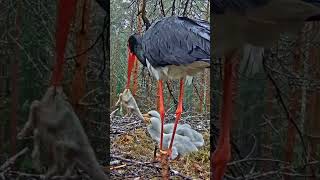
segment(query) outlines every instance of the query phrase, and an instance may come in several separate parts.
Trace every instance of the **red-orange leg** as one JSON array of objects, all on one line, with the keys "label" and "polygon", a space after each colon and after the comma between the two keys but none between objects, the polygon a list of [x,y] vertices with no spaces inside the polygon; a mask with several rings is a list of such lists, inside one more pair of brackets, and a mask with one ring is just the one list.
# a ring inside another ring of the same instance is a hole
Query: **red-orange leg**
[{"label": "red-orange leg", "polygon": [[180,80],[180,92],[179,96],[178,105],[176,111],[176,118],[175,120],[173,132],[169,148],[169,155],[171,155],[171,150],[172,148],[175,135],[177,126],[179,121],[180,120],[183,109],[182,107],[183,103],[184,87],[184,82],[182,77]]},{"label": "red-orange leg", "polygon": [[221,130],[216,149],[212,156],[212,164],[214,180],[222,180],[224,175],[227,168],[227,164],[231,157],[230,133],[231,125],[233,110],[233,92],[236,88],[235,86],[237,78],[236,74],[232,73],[237,73],[238,59],[227,59],[224,68],[223,94],[223,99],[221,117]]},{"label": "red-orange leg", "polygon": [[160,150],[163,150],[162,146],[163,142],[164,121],[164,117],[165,113],[164,107],[163,90],[163,82],[164,81],[160,80],[158,82],[158,89],[159,105],[159,111],[161,119],[161,127],[160,144]]}]

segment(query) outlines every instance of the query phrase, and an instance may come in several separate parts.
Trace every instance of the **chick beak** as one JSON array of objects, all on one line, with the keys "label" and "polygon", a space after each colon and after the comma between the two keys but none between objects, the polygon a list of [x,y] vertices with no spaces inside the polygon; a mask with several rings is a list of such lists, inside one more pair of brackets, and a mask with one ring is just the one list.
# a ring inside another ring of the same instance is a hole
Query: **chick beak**
[{"label": "chick beak", "polygon": [[143,114],[144,122],[144,123],[149,124],[151,122],[150,119],[151,118],[149,114],[147,113],[145,114]]}]

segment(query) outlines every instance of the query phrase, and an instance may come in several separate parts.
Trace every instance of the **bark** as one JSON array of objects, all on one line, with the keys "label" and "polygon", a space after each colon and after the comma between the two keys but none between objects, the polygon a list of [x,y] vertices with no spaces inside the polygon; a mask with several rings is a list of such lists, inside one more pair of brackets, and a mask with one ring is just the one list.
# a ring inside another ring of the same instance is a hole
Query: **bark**
[{"label": "bark", "polygon": [[[272,136],[272,128],[268,125],[266,125],[265,130],[264,146],[265,146],[263,150],[263,157],[272,159],[272,144],[271,140]],[[271,121],[271,117],[273,116],[273,100],[274,96],[273,91],[273,86],[271,82],[269,80],[267,83],[267,105],[266,110],[268,117],[267,119]],[[266,172],[272,170],[272,163],[270,162],[266,162],[262,165],[263,167],[263,171]]]},{"label": "bark", "polygon": [[[205,94],[206,92],[205,96],[206,104],[206,110],[207,112],[210,111],[210,104],[211,106],[210,99],[210,86],[211,88],[210,81],[210,77],[207,75],[206,78],[206,79]],[[210,70],[204,70],[207,71],[206,73],[207,74],[210,74],[210,72],[208,72]],[[215,101],[217,101],[216,99]]]},{"label": "bark", "polygon": [[141,9],[140,7],[141,11],[138,13],[141,13],[141,17],[146,27],[146,31],[151,25],[150,22],[146,16],[146,0],[141,0]]},{"label": "bark", "polygon": [[[17,128],[16,130],[17,125],[18,97],[18,72],[20,56],[20,49],[17,43],[15,46],[15,56],[12,62],[11,67],[12,78],[11,81],[12,88],[11,109],[11,119],[10,123],[11,129],[11,155],[12,155],[16,154],[17,150],[17,138],[16,140],[17,134]],[[15,23],[16,23],[16,41],[19,42],[21,29],[20,30],[21,4],[23,2],[17,1],[17,7]]]},{"label": "bark", "polygon": [[[85,95],[86,91],[86,73],[88,62],[88,57],[87,53],[86,53],[74,59],[76,63],[75,66],[75,72],[72,83],[71,88],[72,93],[71,94],[71,101],[75,111],[78,115],[85,110],[83,106],[82,108],[79,103],[80,99]],[[78,2],[78,13],[77,17],[80,19],[76,20],[76,24],[78,24],[79,22],[80,28],[76,35],[76,50],[77,54],[79,54],[87,49],[88,49],[89,39],[88,35],[88,31],[90,14],[91,0],[83,0]]]},{"label": "bark", "polygon": [[[138,88],[138,74],[139,66],[139,62],[136,58],[134,65],[133,78],[134,81],[132,93],[134,97],[135,96]],[[143,13],[141,13],[138,17],[138,23],[137,25],[138,29],[138,33],[141,34],[142,30],[142,19]],[[144,9],[144,14],[145,12],[145,2],[146,4],[145,0],[142,0],[140,5],[139,6],[140,8],[138,9]]]},{"label": "bark", "polygon": [[[239,61],[240,57],[234,56],[235,52],[233,55],[228,57],[224,66],[223,94],[223,99],[221,111],[220,121],[221,125],[219,137],[217,147],[211,158],[211,171],[214,176],[214,179],[218,178],[222,178],[227,168],[225,163],[231,158],[230,136],[233,116],[234,112],[234,103],[238,88],[238,73]],[[216,167],[216,165],[220,165],[220,167]]]},{"label": "bark", "polygon": [[202,72],[201,83],[199,91],[200,95],[199,102],[199,106],[198,104],[199,110],[198,108],[199,113],[202,113],[203,111],[203,100],[205,95],[205,91],[204,89],[206,85],[205,82],[205,72]]},{"label": "bark", "polygon": [[[285,161],[291,163],[293,160],[295,140],[296,138],[296,130],[294,126],[290,120],[288,119],[287,139],[286,149],[285,150]],[[299,102],[297,97],[298,97],[301,92],[296,88],[290,91],[291,110],[290,114],[291,114],[293,119],[298,119],[298,117],[297,113],[299,110]],[[294,52],[294,62],[293,69],[294,73],[299,74],[300,70],[301,52],[301,39],[298,43],[296,48]],[[285,176],[285,179],[288,180],[290,179],[290,176]]]},{"label": "bark", "polygon": [[[307,135],[308,141],[308,161],[314,161],[316,157],[316,150],[320,141],[319,136],[320,138],[320,120],[319,122],[320,113],[318,108],[320,104],[320,94],[316,88],[318,87],[311,87],[312,89],[310,97],[310,104],[307,104],[311,107],[309,108],[308,109],[308,115],[310,115],[306,120],[304,126],[305,131]],[[310,47],[310,66],[317,70],[313,71],[312,72],[312,79],[317,79],[317,81],[320,77],[320,74],[318,73],[319,67],[320,69],[320,64],[318,60],[319,58],[319,52],[318,54],[319,48],[314,47]],[[311,165],[310,167],[309,165],[309,172],[314,176],[309,178],[310,180],[314,180],[316,179],[315,174],[316,170],[316,166]],[[319,28],[319,24],[314,24],[312,28],[315,29]]]},{"label": "bark", "polygon": [[[301,77],[305,79],[308,78],[308,63],[310,47],[309,48],[310,44],[308,41],[309,38],[308,37],[307,29],[309,29],[309,26],[305,26],[305,29],[306,33],[304,33],[303,38],[303,42],[305,42],[305,45],[303,49],[303,53],[305,58],[302,58],[303,62],[303,72]],[[301,107],[300,112],[301,116],[300,120],[302,125],[304,125],[306,119],[305,115],[306,116],[307,91],[307,82],[305,81],[303,81],[302,91],[301,100]],[[304,131],[303,128],[302,131]]]},{"label": "bark", "polygon": [[[318,129],[320,127],[319,125],[317,129],[317,120],[318,121],[317,117],[319,117],[317,105],[318,105],[319,93],[315,91],[314,90],[311,94],[310,99],[310,108],[308,108],[308,114],[311,116],[307,117],[307,118],[304,125],[305,131],[306,133],[311,135],[315,135],[318,133],[314,133],[313,130]],[[314,149],[315,151],[315,145],[316,143],[312,137],[308,137],[307,144],[308,142],[308,159],[309,163],[315,156]],[[315,56],[315,48],[312,48],[310,55],[310,61],[312,66],[317,68],[318,66],[316,62],[315,61],[314,54]],[[309,167],[309,171],[313,174],[314,174],[314,167],[310,165]],[[310,180],[315,180],[315,177],[309,177]]]}]

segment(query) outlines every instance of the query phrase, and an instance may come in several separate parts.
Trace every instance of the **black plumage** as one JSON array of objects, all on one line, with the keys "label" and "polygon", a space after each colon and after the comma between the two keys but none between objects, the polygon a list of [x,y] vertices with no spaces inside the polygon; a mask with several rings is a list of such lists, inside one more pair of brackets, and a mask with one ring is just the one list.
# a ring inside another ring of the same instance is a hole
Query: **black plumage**
[{"label": "black plumage", "polygon": [[212,10],[213,14],[223,14],[228,10],[233,11],[239,13],[245,13],[247,9],[255,8],[260,7],[264,5],[270,1],[271,0],[213,0]]},{"label": "black plumage", "polygon": [[286,33],[289,35],[296,35],[301,29],[306,21],[319,20],[320,16],[320,0],[212,0],[214,26],[213,33],[215,36],[213,49],[215,55],[222,56],[226,53],[230,53],[236,49],[242,48],[245,44],[249,44],[260,47],[272,47],[274,42],[279,39],[281,33]]},{"label": "black plumage", "polygon": [[203,20],[196,20],[185,17],[179,17],[174,16],[163,18],[152,24],[148,30],[141,36],[136,34],[129,37],[129,46],[131,50],[138,58],[143,65],[147,67],[146,60],[155,68],[171,65],[187,65],[197,61],[202,61],[210,63],[210,27],[209,23]]},{"label": "black plumage", "polygon": [[99,5],[105,12],[109,12],[109,4],[108,6],[109,2],[106,0],[96,0],[96,1]]},{"label": "black plumage", "polygon": [[[229,141],[232,118],[230,114],[232,110],[232,97],[236,91],[229,89],[234,87],[237,80],[233,75],[236,71],[237,61],[232,62],[232,60],[237,58],[241,49],[247,46],[247,54],[252,63],[256,62],[259,55],[262,60],[261,49],[252,46],[268,47],[272,47],[279,38],[281,33],[285,33],[295,35],[303,26],[306,20],[316,19],[320,13],[319,4],[319,0],[233,0],[212,0],[214,29],[213,28],[214,42],[213,50],[215,56],[225,56],[224,76],[223,89],[223,99],[221,115],[221,124],[223,124],[221,131],[221,135],[218,140],[218,144],[211,161],[216,170],[213,174],[214,179],[222,179],[226,170],[227,163],[231,158],[231,146]],[[254,52],[254,58],[250,55]]]},{"label": "black plumage", "polygon": [[[258,8],[266,5],[272,1],[282,1],[280,0],[213,0],[212,3],[212,10],[213,14],[224,14],[227,10],[239,13],[244,13],[248,10],[255,8]],[[311,4],[315,6],[320,6],[320,0],[292,0],[292,2],[297,2],[299,1]],[[287,0],[287,2],[291,2],[289,1]]]}]

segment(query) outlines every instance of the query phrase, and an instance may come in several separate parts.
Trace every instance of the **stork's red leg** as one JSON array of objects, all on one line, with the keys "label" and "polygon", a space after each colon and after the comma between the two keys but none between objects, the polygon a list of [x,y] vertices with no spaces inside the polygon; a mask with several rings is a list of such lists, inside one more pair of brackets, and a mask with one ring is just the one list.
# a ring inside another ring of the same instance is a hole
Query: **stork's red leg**
[{"label": "stork's red leg", "polygon": [[227,164],[231,157],[230,134],[231,125],[233,109],[233,91],[235,88],[236,75],[235,75],[237,68],[238,60],[234,59],[234,61],[231,59],[227,59],[224,69],[223,93],[223,100],[221,116],[221,129],[216,150],[215,151],[212,156],[212,166],[213,170],[214,180],[222,180],[226,170]]},{"label": "stork's red leg", "polygon": [[184,87],[184,83],[183,78],[181,78],[180,83],[180,92],[179,96],[178,105],[176,111],[176,120],[175,120],[173,132],[169,148],[169,152],[170,154],[168,155],[171,155],[171,151],[175,135],[177,126],[179,121],[180,120],[183,109],[183,101]]},{"label": "stork's red leg", "polygon": [[164,108],[163,91],[163,82],[164,81],[160,80],[158,82],[158,89],[159,105],[159,111],[161,119],[161,127],[160,144],[160,150],[162,150],[163,138],[163,134],[164,122],[164,118],[165,112]]}]

